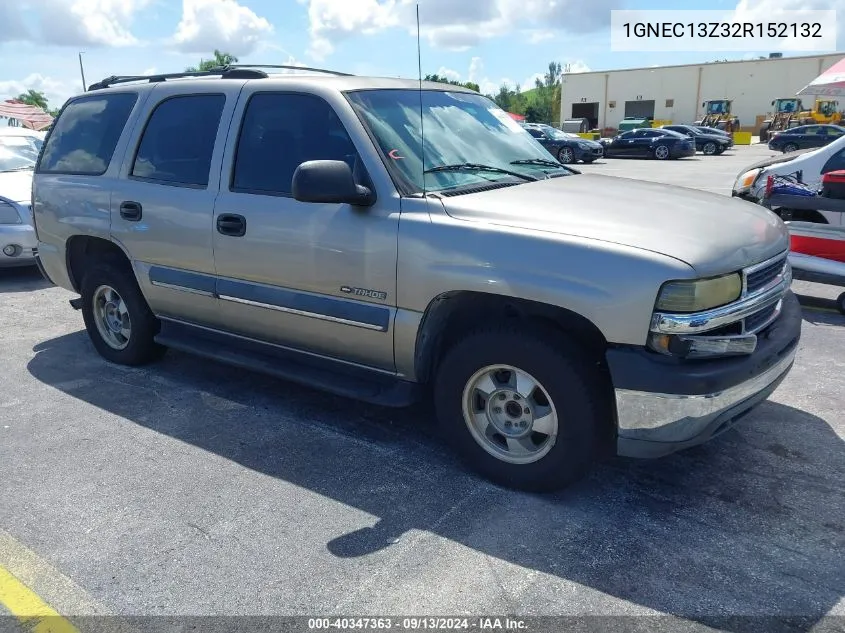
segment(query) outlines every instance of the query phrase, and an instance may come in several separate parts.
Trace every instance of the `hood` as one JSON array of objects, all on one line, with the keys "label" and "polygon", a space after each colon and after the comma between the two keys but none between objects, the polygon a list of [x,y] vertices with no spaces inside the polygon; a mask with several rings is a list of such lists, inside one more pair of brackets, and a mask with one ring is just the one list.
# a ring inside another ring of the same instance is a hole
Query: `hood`
[{"label": "hood", "polygon": [[33,172],[31,169],[26,171],[4,172],[0,172],[0,196],[8,199],[14,202],[28,205],[31,203]]},{"label": "hood", "polygon": [[786,226],[777,216],[759,205],[715,193],[624,178],[595,174],[578,174],[478,193],[442,198],[446,213],[457,219],[553,233],[619,244],[662,254],[689,264],[702,276],[716,275],[736,270],[774,256],[788,248],[789,240]]}]

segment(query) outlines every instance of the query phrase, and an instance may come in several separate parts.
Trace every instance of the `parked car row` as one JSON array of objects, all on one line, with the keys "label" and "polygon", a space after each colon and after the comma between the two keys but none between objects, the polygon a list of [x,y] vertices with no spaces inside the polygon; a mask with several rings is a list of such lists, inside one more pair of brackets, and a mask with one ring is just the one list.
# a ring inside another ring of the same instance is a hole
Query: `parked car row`
[{"label": "parked car row", "polygon": [[550,125],[530,123],[522,123],[523,127],[561,163],[566,164],[581,162],[588,164],[602,157],[634,157],[664,160],[694,156],[698,151],[706,155],[719,155],[734,145],[730,135],[720,130],[690,125],[666,125],[656,128],[639,128],[623,132],[611,138],[604,138],[599,141],[585,139],[576,134],[562,131]]}]

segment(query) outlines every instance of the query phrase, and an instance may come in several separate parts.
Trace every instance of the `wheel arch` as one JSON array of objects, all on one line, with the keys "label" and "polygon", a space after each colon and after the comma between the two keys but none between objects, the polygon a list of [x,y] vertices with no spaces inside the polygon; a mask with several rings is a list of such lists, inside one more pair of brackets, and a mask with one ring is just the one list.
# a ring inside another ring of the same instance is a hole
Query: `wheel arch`
[{"label": "wheel arch", "polygon": [[107,259],[114,264],[132,271],[131,259],[123,246],[116,242],[105,238],[87,235],[73,235],[66,241],[66,262],[69,279],[74,289],[79,292],[81,288],[82,279],[86,271],[93,263]]},{"label": "wheel arch", "polygon": [[447,350],[465,334],[478,326],[480,314],[484,319],[504,321],[520,320],[554,329],[564,334],[575,335],[581,345],[598,356],[603,364],[608,343],[599,328],[588,319],[577,313],[560,306],[514,297],[476,291],[451,291],[440,294],[430,301],[423,315],[417,332],[414,357],[415,375],[420,382],[428,383],[436,371],[439,360]]}]

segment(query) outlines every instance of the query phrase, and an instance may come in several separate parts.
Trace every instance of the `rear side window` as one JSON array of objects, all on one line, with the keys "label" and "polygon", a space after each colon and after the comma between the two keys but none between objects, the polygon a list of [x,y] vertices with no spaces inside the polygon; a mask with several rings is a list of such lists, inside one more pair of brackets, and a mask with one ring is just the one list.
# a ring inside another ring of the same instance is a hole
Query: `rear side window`
[{"label": "rear side window", "polygon": [[225,95],[203,94],[172,97],[160,102],[153,111],[144,130],[131,171],[133,177],[169,184],[204,187],[208,185],[211,161],[223,109],[225,105]]},{"label": "rear side window", "polygon": [[38,165],[38,173],[101,175],[108,169],[117,144],[137,99],[136,93],[112,93],[82,97],[71,102],[65,107],[50,133]]}]

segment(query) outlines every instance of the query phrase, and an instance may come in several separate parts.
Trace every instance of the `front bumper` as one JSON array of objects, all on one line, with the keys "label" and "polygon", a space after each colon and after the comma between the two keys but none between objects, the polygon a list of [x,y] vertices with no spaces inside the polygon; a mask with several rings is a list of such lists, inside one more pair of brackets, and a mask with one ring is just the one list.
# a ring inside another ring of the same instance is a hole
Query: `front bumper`
[{"label": "front bumper", "polygon": [[37,241],[33,227],[26,224],[12,224],[10,225],[0,225],[0,268],[35,265],[35,256],[37,252]]},{"label": "front bumper", "polygon": [[575,159],[578,160],[594,161],[603,157],[603,146],[599,146],[594,148],[585,148],[577,147],[575,150]]},{"label": "front bumper", "polygon": [[617,415],[617,455],[648,458],[662,456],[705,442],[731,427],[737,420],[769,396],[784,379],[792,367],[800,338],[802,318],[801,307],[793,293],[789,292],[784,298],[781,316],[760,334],[757,350],[750,356],[714,360],[681,362],[634,348],[618,348],[609,351],[607,357],[615,388]]}]

